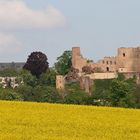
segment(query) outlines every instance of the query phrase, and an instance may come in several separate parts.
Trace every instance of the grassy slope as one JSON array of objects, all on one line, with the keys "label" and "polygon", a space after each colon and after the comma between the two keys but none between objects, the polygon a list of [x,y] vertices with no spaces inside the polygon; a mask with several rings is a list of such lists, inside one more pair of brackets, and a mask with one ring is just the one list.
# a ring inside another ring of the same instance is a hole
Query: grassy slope
[{"label": "grassy slope", "polygon": [[59,140],[97,140],[104,139],[108,140],[112,139],[119,140],[135,140],[140,138],[140,110],[110,108],[102,107],[79,106],[69,105],[42,104],[38,103],[11,102],[0,101],[0,140],[54,140],[52,139]]}]

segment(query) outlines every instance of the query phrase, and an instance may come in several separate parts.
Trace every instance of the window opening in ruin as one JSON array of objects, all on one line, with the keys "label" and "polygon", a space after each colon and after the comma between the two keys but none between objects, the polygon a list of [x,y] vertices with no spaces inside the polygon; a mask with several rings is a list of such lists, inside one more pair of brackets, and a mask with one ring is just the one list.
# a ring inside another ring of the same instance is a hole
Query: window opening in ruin
[{"label": "window opening in ruin", "polygon": [[107,72],[109,72],[109,67],[106,68]]},{"label": "window opening in ruin", "polygon": [[106,63],[108,64],[108,60]]},{"label": "window opening in ruin", "polygon": [[123,55],[124,58],[126,56],[124,52]]},{"label": "window opening in ruin", "polygon": [[110,61],[111,66],[112,65],[112,61]]}]

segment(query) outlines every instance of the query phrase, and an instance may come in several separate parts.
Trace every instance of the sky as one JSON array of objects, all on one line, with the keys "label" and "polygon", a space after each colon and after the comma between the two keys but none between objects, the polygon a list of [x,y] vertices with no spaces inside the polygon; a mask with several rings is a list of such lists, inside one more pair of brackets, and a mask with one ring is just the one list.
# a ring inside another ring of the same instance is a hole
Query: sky
[{"label": "sky", "polygon": [[31,52],[36,51],[41,51],[47,55],[47,56],[51,67],[56,62],[56,58],[62,54],[66,50],[71,50],[71,48],[77,46],[81,47],[81,51],[84,57],[86,57],[95,61],[101,59],[105,56],[115,56],[117,53],[117,48],[122,47],[136,47],[140,45],[140,10],[139,6],[140,4],[140,0],[76,0],[0,0],[0,62],[26,62],[28,56]]}]

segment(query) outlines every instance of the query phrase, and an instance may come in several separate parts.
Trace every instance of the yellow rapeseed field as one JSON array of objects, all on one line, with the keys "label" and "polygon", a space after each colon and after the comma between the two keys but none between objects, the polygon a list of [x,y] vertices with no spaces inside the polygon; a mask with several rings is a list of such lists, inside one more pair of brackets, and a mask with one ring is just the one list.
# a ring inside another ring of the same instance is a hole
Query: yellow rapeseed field
[{"label": "yellow rapeseed field", "polygon": [[130,109],[115,108],[99,107],[86,106],[66,105],[55,104],[39,103],[17,102],[0,101],[0,140],[140,140],[140,110]]}]

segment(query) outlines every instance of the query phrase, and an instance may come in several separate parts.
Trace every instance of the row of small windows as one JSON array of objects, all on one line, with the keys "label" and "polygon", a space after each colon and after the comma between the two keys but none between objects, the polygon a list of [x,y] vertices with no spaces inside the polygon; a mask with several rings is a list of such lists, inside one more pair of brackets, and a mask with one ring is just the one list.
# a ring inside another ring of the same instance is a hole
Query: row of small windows
[{"label": "row of small windows", "polygon": [[116,61],[112,62],[113,61],[104,61],[103,59],[102,63],[105,64],[105,63],[107,64],[114,65],[112,64],[116,65]]}]

